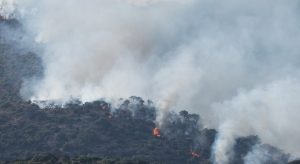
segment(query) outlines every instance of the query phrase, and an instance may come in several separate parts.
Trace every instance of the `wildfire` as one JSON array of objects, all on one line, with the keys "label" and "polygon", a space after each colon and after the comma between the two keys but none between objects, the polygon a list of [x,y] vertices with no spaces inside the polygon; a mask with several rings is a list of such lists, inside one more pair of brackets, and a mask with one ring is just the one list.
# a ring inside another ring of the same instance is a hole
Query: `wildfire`
[{"label": "wildfire", "polygon": [[199,158],[200,156],[200,154],[194,151],[191,151],[191,153],[192,157]]},{"label": "wildfire", "polygon": [[109,105],[107,104],[101,104],[101,109],[104,110],[108,110],[109,109]]},{"label": "wildfire", "polygon": [[158,128],[154,128],[152,132],[153,136],[158,137],[160,137],[161,136],[160,131]]}]

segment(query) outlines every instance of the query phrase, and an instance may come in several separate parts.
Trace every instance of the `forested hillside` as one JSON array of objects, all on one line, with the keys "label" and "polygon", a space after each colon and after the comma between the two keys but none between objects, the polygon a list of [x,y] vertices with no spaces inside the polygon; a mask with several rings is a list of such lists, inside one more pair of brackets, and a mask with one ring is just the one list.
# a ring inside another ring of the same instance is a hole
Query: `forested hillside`
[{"label": "forested hillside", "polygon": [[[216,130],[203,128],[200,115],[190,113],[184,110],[178,113],[170,111],[166,113],[162,124],[159,128],[156,121],[157,110],[151,101],[145,101],[141,98],[136,97],[120,100],[121,106],[115,107],[103,100],[86,103],[75,100],[63,106],[58,106],[49,104],[43,109],[34,103],[22,100],[20,96],[20,89],[23,81],[33,76],[42,76],[42,69],[41,62],[37,54],[39,50],[26,48],[31,40],[22,35],[22,26],[15,20],[0,20],[0,160],[4,163],[168,163],[172,164],[195,163],[211,163],[213,144],[218,133]],[[272,146],[261,143],[258,136],[249,136],[236,139],[233,158],[230,163],[237,164],[243,163],[245,156],[252,151],[253,147],[257,146],[264,150],[270,157],[265,163],[280,164],[287,163],[289,155]],[[49,102],[37,102],[41,104]]]}]

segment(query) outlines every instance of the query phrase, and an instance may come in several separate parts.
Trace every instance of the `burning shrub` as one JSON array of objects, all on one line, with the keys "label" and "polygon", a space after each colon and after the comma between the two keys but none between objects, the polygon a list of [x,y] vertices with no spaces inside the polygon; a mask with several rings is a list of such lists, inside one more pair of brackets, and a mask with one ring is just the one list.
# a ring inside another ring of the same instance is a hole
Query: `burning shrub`
[{"label": "burning shrub", "polygon": [[160,129],[156,128],[155,127],[152,131],[152,135],[156,137],[161,137]]},{"label": "burning shrub", "polygon": [[192,150],[191,149],[191,153],[192,157],[198,158],[202,157],[200,155],[200,153],[196,152]]}]

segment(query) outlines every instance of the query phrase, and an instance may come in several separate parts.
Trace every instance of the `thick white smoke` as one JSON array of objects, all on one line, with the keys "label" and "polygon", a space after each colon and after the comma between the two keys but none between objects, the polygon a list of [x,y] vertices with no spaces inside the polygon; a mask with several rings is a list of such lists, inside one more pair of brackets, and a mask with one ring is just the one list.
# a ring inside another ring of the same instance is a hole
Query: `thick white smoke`
[{"label": "thick white smoke", "polygon": [[300,156],[299,142],[300,132],[297,126],[300,122],[300,104],[298,100],[300,96],[300,78],[299,74],[300,62],[300,2],[295,0],[286,1],[282,0],[230,0],[226,1],[206,0],[93,0],[86,1],[80,0],[42,0],[19,0],[17,4],[22,14],[31,11],[23,15],[23,19],[30,30],[37,35],[36,40],[45,46],[45,52],[42,56],[45,66],[44,78],[24,86],[22,94],[33,100],[61,100],[66,101],[72,98],[78,98],[84,101],[89,101],[101,98],[113,99],[135,95],[151,99],[160,104],[162,108],[185,109],[192,109],[201,115],[206,126],[219,129],[218,139],[215,145],[214,158],[216,163],[226,163],[230,158],[232,145],[235,137],[258,133],[264,143],[269,143],[295,155]]},{"label": "thick white smoke", "polygon": [[5,18],[3,19],[7,19],[11,17],[12,17],[12,16],[14,13],[16,9],[16,1],[14,0],[0,0],[0,17]]},{"label": "thick white smoke", "polygon": [[220,123],[218,122],[220,134],[219,138],[215,144],[215,157],[217,161],[226,162],[230,156],[231,149],[234,143],[234,137],[256,134],[261,138],[264,143],[275,145],[284,150],[291,152],[295,155],[299,156],[299,145],[297,141],[300,135],[300,129],[297,128],[300,116],[298,115],[299,111],[300,103],[297,99],[300,95],[300,82],[299,78],[296,78],[299,75],[294,75],[295,77],[287,77],[282,80],[274,82],[265,86],[256,88],[250,91],[240,92],[237,96],[230,100],[215,104],[213,109],[219,116]]},{"label": "thick white smoke", "polygon": [[[268,147],[267,145],[258,145],[254,146],[252,151],[247,154],[244,158],[244,163],[247,164],[261,164],[272,163],[275,161],[278,164],[286,164],[286,158],[288,158],[284,156],[280,153],[274,151],[272,147]],[[272,160],[273,162],[271,162]]]}]

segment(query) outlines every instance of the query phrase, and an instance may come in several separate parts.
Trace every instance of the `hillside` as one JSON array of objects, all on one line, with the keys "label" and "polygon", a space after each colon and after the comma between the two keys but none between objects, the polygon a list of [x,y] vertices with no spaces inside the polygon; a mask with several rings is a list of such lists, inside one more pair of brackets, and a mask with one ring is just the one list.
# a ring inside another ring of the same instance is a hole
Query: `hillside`
[{"label": "hillside", "polygon": [[[121,106],[115,107],[103,100],[85,103],[75,100],[62,107],[49,104],[44,110],[34,103],[25,101],[20,97],[20,90],[23,80],[34,75],[41,76],[42,68],[40,60],[36,54],[38,50],[27,49],[25,45],[31,40],[22,35],[21,25],[15,20],[0,20],[0,70],[0,160],[4,163],[28,163],[32,162],[65,163],[77,162],[82,163],[127,163],[162,163],[178,164],[189,163],[211,163],[213,144],[218,133],[216,130],[203,128],[200,116],[184,110],[178,113],[170,111],[166,113],[163,123],[159,130],[159,134],[153,134],[153,130],[157,127],[156,122],[157,110],[151,101],[145,101],[141,98],[136,97],[120,100]],[[265,163],[280,164],[287,163],[289,155],[272,146],[261,143],[258,136],[249,136],[236,139],[233,158],[230,163],[237,164],[243,163],[245,156],[252,151],[254,145],[266,150],[267,155],[272,156]]]}]

